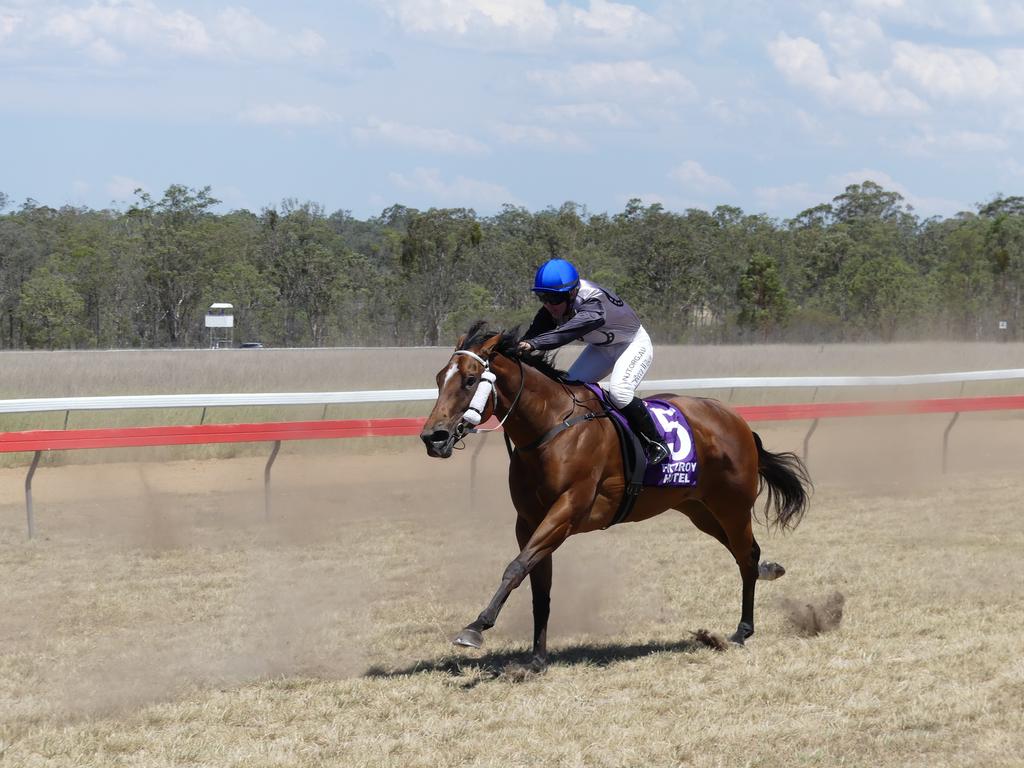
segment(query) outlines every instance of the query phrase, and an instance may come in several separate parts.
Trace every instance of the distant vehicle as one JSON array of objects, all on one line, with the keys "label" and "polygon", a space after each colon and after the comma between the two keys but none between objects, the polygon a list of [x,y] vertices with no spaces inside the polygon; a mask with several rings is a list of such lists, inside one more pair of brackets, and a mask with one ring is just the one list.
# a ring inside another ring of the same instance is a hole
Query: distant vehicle
[{"label": "distant vehicle", "polygon": [[251,341],[247,342],[243,342],[240,344],[240,348],[245,349],[255,349],[264,348],[264,346],[261,342],[255,341]]}]

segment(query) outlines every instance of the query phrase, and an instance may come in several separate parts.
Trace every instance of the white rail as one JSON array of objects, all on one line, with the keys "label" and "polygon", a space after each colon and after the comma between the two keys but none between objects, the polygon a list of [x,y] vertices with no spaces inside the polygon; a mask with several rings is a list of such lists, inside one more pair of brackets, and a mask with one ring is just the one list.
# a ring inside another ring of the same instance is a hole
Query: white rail
[{"label": "white rail", "polygon": [[[40,398],[0,400],[0,413],[19,413],[53,411],[114,410],[142,408],[220,407],[241,406],[317,405],[391,402],[431,401],[437,397],[437,390],[433,388],[332,392],[209,394]],[[1018,379],[1024,379],[1024,369],[1004,369],[1000,370],[883,376],[763,377],[704,378],[653,380],[643,382],[639,389],[643,391],[687,391],[740,388],[896,386]]]}]

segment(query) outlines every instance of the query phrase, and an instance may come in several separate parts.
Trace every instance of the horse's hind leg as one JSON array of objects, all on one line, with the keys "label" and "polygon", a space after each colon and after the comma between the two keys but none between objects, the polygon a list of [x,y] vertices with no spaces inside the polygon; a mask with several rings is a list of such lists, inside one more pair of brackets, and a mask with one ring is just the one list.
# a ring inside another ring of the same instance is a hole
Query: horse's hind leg
[{"label": "horse's hind leg", "polygon": [[737,500],[730,504],[715,504],[716,508],[727,513],[718,515],[702,504],[690,503],[681,508],[697,528],[719,540],[732,554],[739,568],[742,581],[742,595],[741,618],[737,629],[729,638],[734,644],[743,645],[745,640],[754,634],[754,600],[755,588],[759,573],[760,548],[753,535],[749,506],[743,515],[733,511],[742,500]]},{"label": "horse's hind leg", "polygon": [[548,659],[546,644],[547,627],[550,611],[550,596],[553,569],[552,556],[548,554],[530,573],[534,627],[533,650],[531,664],[535,669],[540,670],[547,667]]}]

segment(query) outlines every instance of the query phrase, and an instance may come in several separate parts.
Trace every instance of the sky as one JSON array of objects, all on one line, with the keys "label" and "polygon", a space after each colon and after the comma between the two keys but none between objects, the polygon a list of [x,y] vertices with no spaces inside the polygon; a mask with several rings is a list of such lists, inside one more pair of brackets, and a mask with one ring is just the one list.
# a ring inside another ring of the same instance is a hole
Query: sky
[{"label": "sky", "polygon": [[632,197],[676,211],[726,204],[785,220],[867,178],[901,194],[920,216],[950,216],[1001,195],[1024,194],[1024,3],[1001,0],[850,0],[846,2],[535,0],[211,0],[92,0],[88,2],[0,0],[0,189],[16,207],[29,197],[50,206],[125,207],[140,187],[157,198],[171,184],[210,188],[224,210],[260,210],[290,197],[366,219],[397,203],[415,208],[468,207],[490,216],[509,204],[536,211],[573,201],[592,213],[620,213]]}]

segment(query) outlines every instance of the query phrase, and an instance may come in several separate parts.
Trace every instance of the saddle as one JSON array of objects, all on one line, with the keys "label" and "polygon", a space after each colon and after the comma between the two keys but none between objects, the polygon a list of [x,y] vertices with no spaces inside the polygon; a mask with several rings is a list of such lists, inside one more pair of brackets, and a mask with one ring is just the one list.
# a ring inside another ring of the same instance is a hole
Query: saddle
[{"label": "saddle", "polygon": [[639,437],[630,429],[626,420],[607,398],[607,393],[598,385],[589,383],[585,385],[599,398],[605,413],[615,428],[617,433],[623,462],[625,486],[622,498],[618,509],[612,520],[606,528],[622,522],[629,514],[634,506],[637,498],[643,489],[648,462],[645,449]]}]

